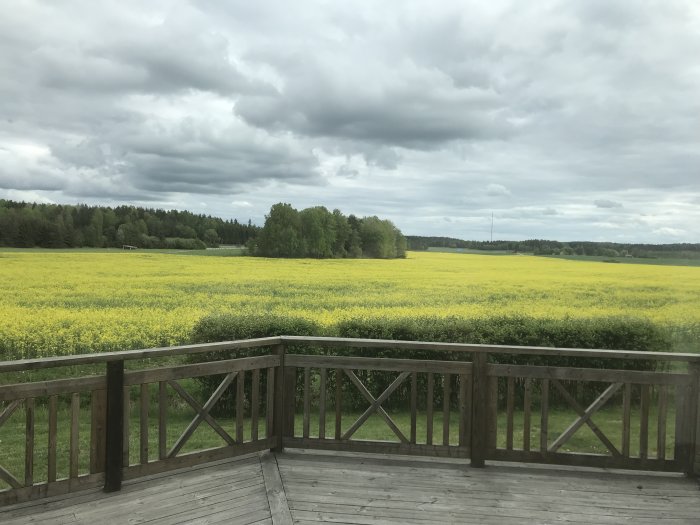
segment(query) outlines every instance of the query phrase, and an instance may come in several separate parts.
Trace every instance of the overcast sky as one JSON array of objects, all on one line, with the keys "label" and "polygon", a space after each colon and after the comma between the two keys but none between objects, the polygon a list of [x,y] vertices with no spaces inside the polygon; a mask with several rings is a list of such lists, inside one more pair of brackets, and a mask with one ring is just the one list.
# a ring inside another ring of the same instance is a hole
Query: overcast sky
[{"label": "overcast sky", "polygon": [[259,223],[274,202],[285,201],[299,208],[320,204],[349,213],[389,217],[407,234],[452,236],[467,239],[488,239],[493,212],[496,238],[662,242],[700,242],[700,4],[696,0],[622,1],[599,0],[451,2],[421,1],[153,1],[15,1],[6,2],[0,21],[0,198],[56,203],[129,204],[181,209]]}]

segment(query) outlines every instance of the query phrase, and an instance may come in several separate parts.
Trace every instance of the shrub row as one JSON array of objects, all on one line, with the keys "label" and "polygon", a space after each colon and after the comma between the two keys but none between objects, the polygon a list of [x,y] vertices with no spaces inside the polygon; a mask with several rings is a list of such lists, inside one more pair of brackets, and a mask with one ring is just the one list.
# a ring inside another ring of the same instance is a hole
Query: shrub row
[{"label": "shrub row", "polygon": [[[650,351],[668,351],[671,347],[671,340],[662,330],[647,320],[617,317],[589,319],[538,319],[527,317],[496,317],[477,319],[420,317],[414,318],[367,318],[343,320],[331,326],[323,327],[307,319],[271,314],[257,315],[214,314],[202,318],[193,329],[193,342],[200,343],[281,335],[324,336],[486,344]],[[559,366],[653,370],[657,362],[644,360],[500,355],[492,354],[490,362]],[[469,357],[455,352],[410,351],[387,349],[326,349],[300,344],[288,348],[289,353],[326,354],[423,359],[457,360]],[[357,372],[361,380],[376,397],[396,378],[396,373],[375,371]],[[347,407],[358,410],[366,408],[367,402],[354,386],[345,381],[343,387],[343,398]],[[254,349],[225,353],[190,355],[192,362],[262,354],[267,349]],[[581,402],[589,401],[608,385],[600,383],[578,383],[575,394]],[[406,407],[411,382],[406,381],[383,406],[392,407]],[[202,387],[207,391],[214,390],[220,377],[201,378]],[[419,399],[425,399],[426,374],[418,374]],[[219,409],[231,410],[233,392],[228,392],[219,404]],[[437,376],[434,398],[437,407],[442,402],[441,377]],[[457,377],[453,377],[451,404],[457,405]],[[328,374],[328,396],[334,391],[334,374]],[[505,399],[505,381],[499,382],[499,399]],[[552,389],[550,400],[555,404],[561,401]]]}]

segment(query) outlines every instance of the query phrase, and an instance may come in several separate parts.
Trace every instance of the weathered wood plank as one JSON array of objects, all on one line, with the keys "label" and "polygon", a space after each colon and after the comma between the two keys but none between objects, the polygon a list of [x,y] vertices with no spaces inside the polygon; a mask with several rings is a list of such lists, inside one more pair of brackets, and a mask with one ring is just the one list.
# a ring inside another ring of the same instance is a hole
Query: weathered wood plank
[{"label": "weathered wood plank", "polygon": [[[19,480],[3,467],[0,464],[0,479],[9,485],[13,489],[21,489],[22,485]],[[2,493],[0,491],[0,496]]]},{"label": "weathered wood plank", "polygon": [[241,444],[230,445],[183,454],[163,460],[156,460],[144,465],[137,464],[124,469],[124,479],[135,479],[145,476],[167,472],[173,470],[193,467],[214,461],[236,457],[273,448],[276,444],[276,436],[270,438],[262,439],[255,442],[248,442]]},{"label": "weathered wood plank", "polygon": [[339,440],[342,434],[342,395],[343,373],[342,369],[337,368],[335,371],[335,380],[336,384],[335,397],[335,426],[334,439]]},{"label": "weathered wood plank", "polygon": [[[244,371],[239,371],[236,377],[236,443],[244,443],[244,391],[245,378],[246,372]],[[207,409],[205,406],[204,410],[208,413],[216,402],[213,402]]]},{"label": "weathered wood plank", "polygon": [[259,403],[260,379],[260,369],[255,369],[252,371],[251,382],[251,440],[255,442],[258,438]]},{"label": "weathered wood plank", "polygon": [[308,366],[304,368],[303,397],[303,437],[308,438],[310,431],[310,369]]},{"label": "weathered wood plank", "polygon": [[507,417],[506,426],[506,450],[513,450],[514,418],[514,404],[515,382],[514,377],[507,377],[507,384],[506,419]]},{"label": "weathered wood plank", "polygon": [[548,449],[548,431],[549,409],[549,379],[542,379],[541,384],[540,415],[540,454],[546,454]]},{"label": "weathered wood plank", "polygon": [[138,360],[194,354],[280,345],[282,341],[282,337],[268,337],[255,339],[165,347],[138,350],[134,350],[63,356],[0,362],[0,372],[6,372],[26,370],[34,370],[59,367],[103,363],[118,361]]},{"label": "weathered wood plank", "polygon": [[57,396],[54,395],[49,398],[49,405],[48,410],[49,414],[48,423],[48,461],[47,478],[48,482],[55,482],[57,474],[56,469],[57,424]]},{"label": "weathered wood plank", "polygon": [[469,451],[468,447],[419,444],[411,444],[407,442],[394,442],[367,440],[338,441],[334,440],[321,440],[313,438],[285,438],[283,447],[290,448],[312,449],[366,453],[377,453],[454,458],[469,458]]},{"label": "weathered wood plank", "polygon": [[530,451],[531,443],[531,415],[532,393],[532,378],[525,378],[524,387],[523,410],[523,449],[526,451]]},{"label": "weathered wood plank", "polygon": [[459,438],[458,445],[461,447],[470,447],[471,426],[472,406],[471,398],[472,393],[470,376],[466,375],[460,375],[459,378]]},{"label": "weathered wood plank", "polygon": [[106,435],[107,431],[106,426],[107,398],[107,394],[106,390],[97,390],[92,392],[91,398],[90,463],[90,473],[93,474],[105,471],[106,451]]},{"label": "weathered wood plank", "polygon": [[443,378],[443,431],[442,444],[446,446],[450,445],[450,409],[451,387],[451,374],[445,374]]},{"label": "weathered wood plank", "polygon": [[533,451],[528,452],[515,450],[509,451],[503,449],[497,449],[493,454],[493,459],[504,461],[525,462],[581,467],[629,469],[670,472],[678,472],[682,467],[681,463],[675,460],[661,460],[651,459],[643,460],[639,458],[626,458],[622,456],[614,456],[580,453],[547,452]]},{"label": "weathered wood plank", "polygon": [[158,399],[159,409],[158,436],[158,456],[160,460],[166,459],[167,455],[167,416],[169,401],[167,391],[167,383],[163,381],[158,382],[159,388],[159,401]]},{"label": "weathered wood plank", "polygon": [[11,417],[18,408],[22,405],[23,399],[17,399],[10,402],[6,408],[0,414],[0,427]]},{"label": "weathered wood plank", "polygon": [[285,490],[274,453],[261,453],[260,460],[272,522],[275,525],[291,525],[293,522],[292,516],[286,496]]},{"label": "weathered wood plank", "polygon": [[123,408],[124,406],[122,427],[123,431],[123,446],[122,465],[126,467],[130,465],[130,430],[131,408],[131,395],[130,397],[131,387],[124,387],[123,392]]},{"label": "weathered wood plank", "polygon": [[273,420],[274,414],[275,392],[275,368],[271,367],[267,369],[266,377],[267,381],[266,409],[266,437],[269,438],[273,436]]},{"label": "weathered wood plank", "polygon": [[292,366],[284,366],[284,385],[281,391],[281,399],[280,404],[282,408],[279,416],[281,423],[281,432],[279,436],[280,442],[280,448],[283,437],[295,435],[296,388],[297,382],[297,368]]},{"label": "weathered wood plank", "polygon": [[497,446],[498,430],[498,377],[487,377],[488,398],[487,417],[486,442],[487,452],[494,450]]},{"label": "weathered wood plank", "polygon": [[80,401],[80,393],[73,393],[71,397],[71,419],[70,442],[69,473],[69,477],[73,479],[77,478],[79,474],[79,423]]},{"label": "weathered wood plank", "polygon": [[631,389],[632,385],[629,383],[625,383],[623,394],[623,406],[622,429],[622,455],[626,457],[630,457],[630,445],[631,423]]},{"label": "weathered wood plank", "polygon": [[667,411],[668,409],[667,386],[660,386],[658,393],[657,435],[657,459],[666,460]]},{"label": "weathered wood plank", "polygon": [[263,356],[233,359],[186,365],[180,365],[171,367],[129,371],[125,373],[124,381],[126,385],[137,385],[145,383],[164,381],[169,381],[243,371],[279,366],[280,357],[276,355]]},{"label": "weathered wood plank", "polygon": [[410,436],[409,441],[414,445],[417,441],[417,372],[411,372],[410,401]]},{"label": "weathered wood plank", "polygon": [[289,366],[319,368],[337,368],[355,370],[373,370],[403,372],[401,371],[416,372],[453,373],[471,373],[471,363],[455,361],[421,360],[386,358],[360,357],[330,356],[304,355],[291,354],[286,356],[286,362]]},{"label": "weathered wood plank", "polygon": [[35,405],[34,398],[28,398],[24,400],[25,408],[25,413],[26,417],[25,432],[26,443],[25,450],[25,469],[24,486],[30,486],[33,484],[34,474],[35,418]]},{"label": "weathered wood plank", "polygon": [[[35,382],[4,385],[0,386],[0,402],[6,401],[21,400],[30,397],[44,397],[53,395],[92,391],[106,388],[106,381],[104,376],[88,376],[90,377],[63,379]],[[0,424],[2,423],[2,419],[0,415]]]},{"label": "weathered wood plank", "polygon": [[434,374],[430,371],[427,375],[426,422],[426,444],[431,445],[433,444],[433,426],[434,420],[433,416],[434,392]]},{"label": "weathered wood plank", "polygon": [[538,366],[531,365],[490,364],[487,372],[490,376],[505,377],[529,377],[535,379],[545,379],[575,381],[626,382],[637,384],[672,385],[686,385],[690,383],[690,376],[686,374],[629,370],[619,370],[588,368]]},{"label": "weathered wood plank", "polygon": [[319,439],[325,439],[326,431],[326,399],[327,377],[327,368],[323,368],[319,370],[320,381],[319,388]]},{"label": "weathered wood plank", "polygon": [[641,385],[640,412],[640,416],[639,457],[642,459],[648,459],[648,441],[650,397],[650,390],[649,385]]},{"label": "weathered wood plank", "polygon": [[533,355],[625,359],[635,359],[674,362],[700,362],[700,355],[690,353],[675,353],[617,350],[600,350],[545,347],[493,345],[390,340],[301,336],[281,336],[281,340],[286,343],[310,343],[316,346],[330,347],[361,348],[381,348],[403,350],[447,351],[476,354],[483,353],[501,353],[517,355]]},{"label": "weathered wood plank", "polygon": [[140,422],[140,441],[139,456],[141,464],[147,464],[149,460],[149,413],[150,397],[148,384],[145,383],[140,385],[140,402],[139,406]]},{"label": "weathered wood plank", "polygon": [[473,354],[472,369],[472,379],[471,383],[472,391],[472,406],[471,429],[470,443],[471,451],[471,467],[484,467],[486,455],[486,435],[488,423],[488,415],[487,411],[488,397],[487,380],[488,382],[487,371],[488,363],[486,354],[480,353]]}]

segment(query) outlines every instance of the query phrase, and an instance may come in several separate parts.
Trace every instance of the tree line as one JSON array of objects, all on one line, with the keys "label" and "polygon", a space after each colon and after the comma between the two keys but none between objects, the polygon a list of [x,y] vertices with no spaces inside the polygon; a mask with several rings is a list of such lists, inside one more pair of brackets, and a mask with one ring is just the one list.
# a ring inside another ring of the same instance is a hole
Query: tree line
[{"label": "tree line", "polygon": [[199,249],[220,244],[244,245],[257,234],[260,228],[250,223],[239,223],[236,219],[229,220],[183,211],[155,209],[130,206],[106,207],[100,206],[26,203],[0,199],[0,246],[13,247],[75,248],[84,247],[120,247],[127,245],[143,248]]},{"label": "tree line", "polygon": [[258,236],[249,242],[250,251],[254,255],[269,257],[351,258],[365,257],[372,258],[396,258],[405,257],[406,247],[406,239],[398,228],[389,220],[382,220],[375,216],[359,218],[353,215],[345,216],[337,208],[331,212],[323,206],[311,207],[298,211],[289,204],[280,203],[273,205]]},{"label": "tree line", "polygon": [[408,248],[412,250],[426,250],[431,247],[439,247],[478,250],[508,251],[516,253],[532,253],[536,255],[573,255],[615,257],[666,258],[700,258],[700,244],[685,243],[667,244],[645,244],[581,241],[563,242],[540,239],[533,239],[521,241],[469,241],[447,237],[437,237],[407,236]]}]

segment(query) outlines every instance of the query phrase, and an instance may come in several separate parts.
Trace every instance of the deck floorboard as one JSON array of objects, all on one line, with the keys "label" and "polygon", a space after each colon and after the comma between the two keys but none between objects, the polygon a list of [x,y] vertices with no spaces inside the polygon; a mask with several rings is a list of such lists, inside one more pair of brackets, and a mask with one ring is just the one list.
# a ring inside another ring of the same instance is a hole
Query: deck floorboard
[{"label": "deck floorboard", "polygon": [[221,523],[275,525],[292,521],[299,524],[330,523],[360,525],[451,523],[472,524],[570,523],[625,524],[654,525],[658,523],[695,524],[700,503],[698,482],[679,475],[530,466],[489,463],[485,469],[471,469],[464,460],[436,459],[290,450],[276,456],[252,455],[126,482],[120,492],[108,494],[93,490],[21,504],[0,509],[0,522],[7,525],[49,523],[58,525],[111,524],[175,525],[180,524],[208,525]]}]

